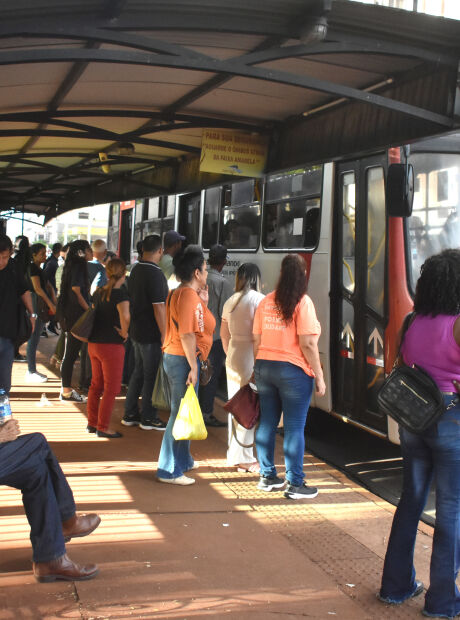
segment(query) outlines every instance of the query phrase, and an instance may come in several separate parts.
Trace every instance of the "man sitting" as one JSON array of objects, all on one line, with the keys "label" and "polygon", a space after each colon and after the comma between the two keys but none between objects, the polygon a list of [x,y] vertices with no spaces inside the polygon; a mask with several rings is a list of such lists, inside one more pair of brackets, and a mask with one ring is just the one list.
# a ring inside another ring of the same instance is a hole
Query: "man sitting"
[{"label": "man sitting", "polygon": [[57,580],[76,581],[91,579],[97,575],[99,569],[95,564],[80,565],[73,562],[66,554],[65,542],[73,538],[86,536],[97,528],[101,520],[97,514],[76,515],[73,494],[60,466],[45,437],[39,433],[20,435],[18,420],[10,419],[0,427],[0,484],[10,486],[21,490],[23,504],[31,530],[30,535],[33,551],[33,573],[38,582],[49,582]]}]

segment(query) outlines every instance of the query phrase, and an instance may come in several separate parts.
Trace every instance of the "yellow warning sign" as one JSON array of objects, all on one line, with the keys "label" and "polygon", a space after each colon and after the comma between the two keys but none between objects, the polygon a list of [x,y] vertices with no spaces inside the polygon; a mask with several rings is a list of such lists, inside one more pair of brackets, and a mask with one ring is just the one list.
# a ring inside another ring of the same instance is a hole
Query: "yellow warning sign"
[{"label": "yellow warning sign", "polygon": [[203,131],[200,171],[251,177],[261,176],[265,169],[267,154],[268,138],[264,136],[228,130],[214,129],[205,129]]}]

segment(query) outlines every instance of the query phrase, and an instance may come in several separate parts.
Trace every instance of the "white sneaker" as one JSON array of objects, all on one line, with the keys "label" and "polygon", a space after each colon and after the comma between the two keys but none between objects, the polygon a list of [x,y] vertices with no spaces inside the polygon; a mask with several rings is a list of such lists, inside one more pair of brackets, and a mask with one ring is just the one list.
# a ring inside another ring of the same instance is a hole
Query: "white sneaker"
[{"label": "white sneaker", "polygon": [[42,383],[47,382],[48,378],[47,376],[41,373],[37,372],[31,372],[27,371],[26,374],[25,379],[27,382],[34,383]]},{"label": "white sneaker", "polygon": [[195,483],[195,479],[188,477],[184,475],[181,475],[181,476],[174,478],[169,479],[157,477],[159,481],[164,483],[173,484],[184,486],[191,485]]}]

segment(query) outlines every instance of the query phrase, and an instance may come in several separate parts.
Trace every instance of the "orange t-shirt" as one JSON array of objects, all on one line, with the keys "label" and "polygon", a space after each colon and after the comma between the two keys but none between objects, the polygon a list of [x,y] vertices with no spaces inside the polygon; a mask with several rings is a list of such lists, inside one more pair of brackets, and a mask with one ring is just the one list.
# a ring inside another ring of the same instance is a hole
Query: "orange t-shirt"
[{"label": "orange t-shirt", "polygon": [[321,335],[321,329],[312,300],[305,294],[295,308],[292,321],[287,325],[283,320],[275,304],[275,292],[273,291],[266,296],[259,304],[254,318],[253,333],[261,336],[261,342],[256,359],[289,362],[300,367],[310,376],[315,377],[314,373],[304,356],[299,345],[299,335]]},{"label": "orange t-shirt", "polygon": [[215,320],[209,309],[205,306],[195,290],[189,287],[180,287],[170,292],[166,304],[167,310],[165,343],[163,347],[163,351],[170,354],[185,356],[180,337],[187,333],[195,333],[197,348],[203,360],[207,359],[213,340],[213,333],[215,326]]}]

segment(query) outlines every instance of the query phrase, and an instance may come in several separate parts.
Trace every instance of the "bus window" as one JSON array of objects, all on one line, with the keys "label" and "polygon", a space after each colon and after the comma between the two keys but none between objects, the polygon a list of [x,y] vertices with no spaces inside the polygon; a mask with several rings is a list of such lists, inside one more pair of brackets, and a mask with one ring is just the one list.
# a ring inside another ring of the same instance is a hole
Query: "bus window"
[{"label": "bus window", "polygon": [[321,192],[322,174],[322,166],[312,166],[311,168],[273,174],[268,177],[266,187],[266,202],[271,202],[303,196],[320,196]]},{"label": "bus window", "polygon": [[366,181],[368,226],[367,261],[367,280],[366,303],[382,316],[384,315],[384,289],[385,255],[386,225],[384,172],[382,167],[372,167],[367,170],[367,177]]},{"label": "bus window", "polygon": [[142,198],[142,200],[136,200],[135,207],[135,224],[139,224],[140,223],[145,219],[144,214],[144,206],[145,202]]},{"label": "bus window", "polygon": [[186,237],[186,244],[196,244],[198,242],[200,211],[201,193],[181,196],[179,200],[179,233]]},{"label": "bus window", "polygon": [[228,207],[224,209],[221,233],[221,243],[229,249],[244,249],[257,250],[259,243],[260,215],[260,204],[252,204],[252,205],[233,207]]},{"label": "bus window", "polygon": [[161,219],[157,218],[157,219],[150,220],[144,223],[144,237],[145,237],[152,234],[156,234],[161,235],[162,233],[162,224]]},{"label": "bus window", "polygon": [[148,235],[153,234],[157,234],[161,236],[165,231],[171,230],[174,226],[175,196],[171,195],[172,196],[162,196],[150,198],[148,201],[147,210],[147,221],[143,222],[142,226],[143,232],[142,238],[144,238]]},{"label": "bus window", "polygon": [[148,202],[148,210],[147,219],[150,220],[155,219],[160,217],[160,197],[156,197],[150,198]]},{"label": "bus window", "polygon": [[257,250],[259,243],[261,210],[260,205],[260,195],[259,180],[251,179],[224,187],[222,216],[220,231],[220,242],[229,249],[240,249]]},{"label": "bus window", "polygon": [[355,288],[355,214],[356,196],[355,173],[350,172],[342,175],[341,179],[342,187],[342,232],[343,276],[343,286],[352,294]]},{"label": "bus window", "polygon": [[412,216],[407,219],[410,249],[409,283],[413,292],[415,289],[415,284],[420,274],[420,269],[426,258],[449,248],[460,248],[460,155],[456,154],[426,153],[413,153],[408,160],[414,165],[415,175],[415,185],[414,200]]},{"label": "bus window", "polygon": [[322,166],[315,166],[311,168],[273,174],[267,178],[264,209],[263,238],[263,246],[265,250],[276,249],[301,249],[314,250],[319,242]]},{"label": "bus window", "polygon": [[143,239],[143,225],[141,224],[136,224],[135,226],[133,240],[133,250],[136,250],[137,247],[137,243]]},{"label": "bus window", "polygon": [[202,242],[203,248],[208,249],[213,245],[217,243],[218,235],[219,210],[221,201],[222,191],[222,187],[216,187],[205,190],[204,212],[202,238]]},{"label": "bus window", "polygon": [[109,217],[109,221],[107,239],[107,246],[109,250],[114,252],[118,252],[119,234],[119,227],[120,207],[119,203],[114,203],[110,205]]},{"label": "bus window", "polygon": [[264,209],[265,215],[263,233],[263,248],[290,249],[315,249],[319,241],[320,223],[320,198],[302,199],[270,204],[266,204]]}]

